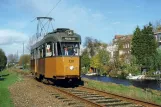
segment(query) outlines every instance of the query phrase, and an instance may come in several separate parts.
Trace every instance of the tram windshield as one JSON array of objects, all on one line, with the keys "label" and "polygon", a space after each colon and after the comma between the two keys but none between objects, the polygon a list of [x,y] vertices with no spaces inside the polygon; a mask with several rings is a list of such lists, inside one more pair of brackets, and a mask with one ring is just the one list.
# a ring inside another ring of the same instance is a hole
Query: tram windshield
[{"label": "tram windshield", "polygon": [[62,42],[64,43],[61,43],[62,53],[63,55],[68,56],[79,56],[80,50],[80,48],[79,43],[73,43],[69,42],[71,43],[66,42]]}]

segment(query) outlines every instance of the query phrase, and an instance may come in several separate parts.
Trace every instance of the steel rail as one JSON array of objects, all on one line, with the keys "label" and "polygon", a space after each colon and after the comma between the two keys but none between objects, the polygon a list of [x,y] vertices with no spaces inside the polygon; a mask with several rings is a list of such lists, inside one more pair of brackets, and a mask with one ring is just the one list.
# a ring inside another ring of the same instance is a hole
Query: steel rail
[{"label": "steel rail", "polygon": [[60,88],[58,88],[54,86],[55,87],[51,87],[57,90],[58,91],[71,96],[84,102],[92,106],[97,107],[106,107],[102,105],[101,105],[86,99],[80,97],[71,93],[64,90]]},{"label": "steel rail", "polygon": [[153,103],[140,100],[132,98],[119,95],[107,92],[96,89],[91,88],[83,86],[78,88],[85,89],[91,91],[95,91],[95,92],[109,96],[115,98],[120,98],[118,99],[124,100],[137,104],[139,104],[146,107],[161,107],[161,105],[160,105]]}]

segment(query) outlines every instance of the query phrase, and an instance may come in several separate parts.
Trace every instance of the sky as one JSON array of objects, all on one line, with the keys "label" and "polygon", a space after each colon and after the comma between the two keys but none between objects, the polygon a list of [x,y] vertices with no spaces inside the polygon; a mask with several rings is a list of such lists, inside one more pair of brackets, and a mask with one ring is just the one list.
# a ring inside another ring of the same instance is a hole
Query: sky
[{"label": "sky", "polygon": [[[92,37],[106,43],[111,43],[114,36],[118,34],[123,35],[132,34],[135,29],[137,25],[142,27],[150,22],[154,22],[161,19],[161,17],[159,14],[161,10],[161,0],[154,0],[156,1],[150,0],[61,0],[54,10],[48,15],[54,19],[53,24],[54,29],[59,28],[69,28],[73,30],[77,33],[81,35],[82,39],[82,46],[85,40],[85,37]],[[38,16],[46,16],[56,4],[60,0],[0,0],[0,48],[2,48],[6,54],[6,55],[18,53],[20,56],[23,52],[23,41],[24,43],[24,47],[25,53],[30,53],[26,48],[29,38],[33,36],[36,32],[36,28],[37,20],[33,20]]]}]

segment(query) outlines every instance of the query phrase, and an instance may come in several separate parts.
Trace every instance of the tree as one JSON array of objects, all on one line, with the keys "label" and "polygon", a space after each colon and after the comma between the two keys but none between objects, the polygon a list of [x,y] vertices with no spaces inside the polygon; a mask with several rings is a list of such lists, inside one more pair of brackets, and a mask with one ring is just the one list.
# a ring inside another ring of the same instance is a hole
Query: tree
[{"label": "tree", "polygon": [[115,72],[119,71],[121,67],[121,65],[124,61],[124,56],[126,55],[121,55],[120,57],[119,52],[119,51],[123,49],[123,41],[119,39],[113,43],[117,46],[115,53],[114,51],[114,55],[113,62],[111,64],[112,67]]},{"label": "tree", "polygon": [[86,49],[82,52],[81,59],[81,67],[84,67],[85,68],[84,73],[88,73],[87,72],[90,66],[90,62],[89,53],[88,54],[87,49]]},{"label": "tree", "polygon": [[92,67],[96,70],[99,70],[100,72],[100,74],[105,74],[107,71],[107,67],[109,63],[109,58],[110,60],[109,55],[109,53],[106,49],[107,45],[105,43],[101,43],[101,46],[96,55],[91,58],[90,65]]},{"label": "tree", "polygon": [[82,55],[81,60],[81,66],[84,67],[89,67],[90,61],[89,54],[86,49],[82,52],[82,53],[81,57]]},{"label": "tree", "polygon": [[15,54],[9,54],[8,57],[8,62],[10,63],[14,63],[18,61],[18,56]]},{"label": "tree", "polygon": [[101,44],[101,42],[96,39],[94,39],[90,37],[86,37],[86,39],[84,40],[86,40],[84,45],[87,50],[89,53],[90,57],[94,57],[92,56],[96,55],[97,52]]},{"label": "tree", "polygon": [[90,61],[90,66],[93,67],[95,72],[97,71],[97,68],[98,70],[100,66],[99,55],[98,54],[94,56],[93,56]]},{"label": "tree", "polygon": [[98,58],[99,64],[98,68],[100,69],[100,73],[103,74],[107,73],[107,67],[109,63],[110,57],[109,56],[109,52],[105,49],[107,48],[103,48],[104,49],[100,49],[98,52]]},{"label": "tree", "polygon": [[[134,32],[133,36],[132,41],[131,54],[135,56],[138,60],[140,59],[141,60],[142,58],[142,49],[141,44],[142,46],[143,40],[141,35],[141,31],[139,27],[137,25],[137,27]],[[138,61],[140,62],[137,63],[141,62],[142,64],[142,61]]]},{"label": "tree", "polygon": [[141,31],[139,27],[135,28],[137,29],[135,30],[133,36],[134,34],[132,41],[132,48],[131,46],[132,53],[131,51],[132,55],[134,55],[136,59],[138,64],[142,66],[148,67],[149,66],[152,64],[151,61],[153,56],[155,55],[156,51],[157,45],[155,41],[152,25],[150,22],[148,26],[144,26],[144,27]]},{"label": "tree", "polygon": [[29,37],[29,40],[26,46],[26,49],[30,52],[31,51],[31,47],[34,42],[35,40],[36,42],[36,35],[31,36],[33,37]]},{"label": "tree", "polygon": [[99,50],[98,54],[100,63],[102,65],[108,65],[109,59],[109,52],[104,49],[100,49],[102,50]]},{"label": "tree", "polygon": [[158,32],[161,31],[161,19],[159,20],[157,20],[153,25],[153,30],[154,32]]},{"label": "tree", "polygon": [[159,70],[157,69],[161,70],[161,49],[159,48],[157,48],[157,51],[153,58],[151,67],[155,70]]},{"label": "tree", "polygon": [[25,67],[26,68],[28,64],[29,66],[30,62],[30,55],[26,54],[24,55],[22,55],[19,60],[19,64]]},{"label": "tree", "polygon": [[7,58],[3,50],[1,48],[0,50],[0,71],[4,69],[6,66],[7,62]]},{"label": "tree", "polygon": [[109,54],[107,50],[106,51],[107,45],[107,44],[100,41],[96,39],[94,39],[90,37],[86,37],[85,45],[84,43],[85,48],[82,54],[81,61],[81,67],[84,67],[89,69],[89,67],[92,67],[94,71],[98,70],[102,72],[106,72],[107,71],[107,67],[109,60]]}]

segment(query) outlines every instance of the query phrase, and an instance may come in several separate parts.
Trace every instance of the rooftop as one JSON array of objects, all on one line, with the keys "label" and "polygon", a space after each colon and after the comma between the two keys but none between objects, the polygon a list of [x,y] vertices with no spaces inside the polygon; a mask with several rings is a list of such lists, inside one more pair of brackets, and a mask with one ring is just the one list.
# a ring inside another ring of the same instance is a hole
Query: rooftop
[{"label": "rooftop", "polygon": [[113,39],[122,39],[127,40],[131,40],[132,36],[133,35],[115,35],[115,38]]}]

